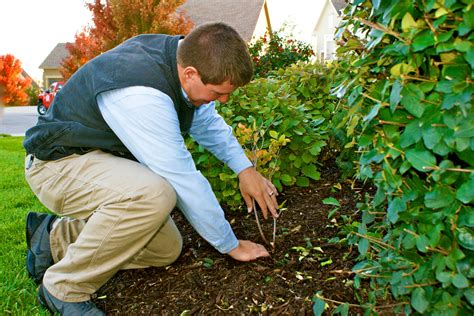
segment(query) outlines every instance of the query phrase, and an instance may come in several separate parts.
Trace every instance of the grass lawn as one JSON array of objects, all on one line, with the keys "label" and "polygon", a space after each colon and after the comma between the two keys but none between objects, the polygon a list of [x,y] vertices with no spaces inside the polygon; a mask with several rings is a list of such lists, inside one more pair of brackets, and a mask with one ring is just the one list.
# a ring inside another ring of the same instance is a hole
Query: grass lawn
[{"label": "grass lawn", "polygon": [[23,137],[0,137],[0,255],[0,315],[50,315],[36,303],[36,284],[28,277],[25,266],[26,246],[25,235],[25,220],[28,210],[47,211],[36,198],[25,181],[23,167],[25,154],[22,145]]}]

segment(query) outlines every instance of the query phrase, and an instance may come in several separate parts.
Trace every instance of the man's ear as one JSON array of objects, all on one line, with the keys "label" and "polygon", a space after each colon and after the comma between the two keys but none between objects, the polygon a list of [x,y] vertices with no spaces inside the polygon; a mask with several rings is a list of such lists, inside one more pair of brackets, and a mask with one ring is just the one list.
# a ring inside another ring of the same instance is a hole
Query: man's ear
[{"label": "man's ear", "polygon": [[196,68],[191,66],[188,66],[184,69],[183,73],[185,78],[188,79],[192,79],[196,76],[199,76],[199,74]]}]

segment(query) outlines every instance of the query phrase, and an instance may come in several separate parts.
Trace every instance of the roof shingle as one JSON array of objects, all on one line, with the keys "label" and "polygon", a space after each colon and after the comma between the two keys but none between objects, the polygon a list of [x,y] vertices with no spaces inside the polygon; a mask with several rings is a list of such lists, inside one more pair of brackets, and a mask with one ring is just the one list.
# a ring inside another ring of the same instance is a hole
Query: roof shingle
[{"label": "roof shingle", "polygon": [[55,47],[45,59],[38,68],[43,69],[55,69],[59,68],[63,59],[69,56],[69,52],[66,48],[67,43],[58,43]]},{"label": "roof shingle", "polygon": [[237,31],[245,41],[249,41],[252,37],[261,11],[263,6],[264,0],[187,0],[178,10],[183,10],[192,20],[196,26],[209,22],[223,22],[235,28]]}]

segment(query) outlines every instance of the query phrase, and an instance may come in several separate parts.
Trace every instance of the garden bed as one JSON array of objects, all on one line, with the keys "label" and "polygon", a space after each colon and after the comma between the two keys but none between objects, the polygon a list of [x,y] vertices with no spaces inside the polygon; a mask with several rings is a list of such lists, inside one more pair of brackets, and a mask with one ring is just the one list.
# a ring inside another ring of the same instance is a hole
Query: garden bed
[{"label": "garden bed", "polygon": [[[272,314],[312,314],[312,298],[316,292],[322,291],[322,295],[333,300],[358,304],[357,295],[352,285],[351,275],[342,271],[351,271],[358,249],[351,250],[341,244],[328,242],[331,238],[336,237],[343,223],[343,216],[357,216],[355,205],[370,188],[355,188],[351,181],[339,182],[336,168],[330,168],[322,171],[321,181],[312,182],[308,188],[290,188],[278,196],[280,203],[286,200],[285,208],[277,222],[276,246],[271,257],[248,263],[241,263],[217,252],[194,231],[177,210],[173,211],[173,217],[183,236],[184,243],[182,256],[170,267],[121,271],[99,290],[94,300],[96,304],[108,314],[138,315],[166,314],[177,315],[187,310],[186,314],[247,314],[251,313]],[[253,216],[237,212],[227,212],[227,218],[231,223],[238,238],[251,240],[263,243]],[[340,207],[328,220],[328,214],[336,207],[322,202],[327,197],[334,197],[339,201]],[[269,220],[262,225],[267,239],[272,239],[273,221]]]}]

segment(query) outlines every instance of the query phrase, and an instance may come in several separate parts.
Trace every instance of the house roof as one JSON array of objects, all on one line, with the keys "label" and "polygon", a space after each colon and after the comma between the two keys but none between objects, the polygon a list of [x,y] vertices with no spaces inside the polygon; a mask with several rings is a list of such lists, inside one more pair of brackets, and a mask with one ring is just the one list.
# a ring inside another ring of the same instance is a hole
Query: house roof
[{"label": "house roof", "polygon": [[179,11],[183,10],[192,20],[195,24],[197,26],[207,22],[224,22],[235,28],[237,31],[245,41],[250,41],[254,32],[256,25],[264,3],[264,0],[188,0],[180,7]]},{"label": "house roof", "polygon": [[332,3],[334,7],[338,14],[339,15],[341,15],[341,11],[347,6],[347,4],[345,0],[331,0]]},{"label": "house roof", "polygon": [[66,48],[67,43],[58,43],[50,53],[41,64],[39,67],[41,69],[55,69],[59,68],[63,59],[69,56],[69,52]]},{"label": "house roof", "polygon": [[24,69],[22,69],[21,76],[21,77],[25,79],[29,79],[31,80],[31,84],[34,88],[38,89],[40,88],[37,82],[34,80],[33,79]]}]

